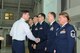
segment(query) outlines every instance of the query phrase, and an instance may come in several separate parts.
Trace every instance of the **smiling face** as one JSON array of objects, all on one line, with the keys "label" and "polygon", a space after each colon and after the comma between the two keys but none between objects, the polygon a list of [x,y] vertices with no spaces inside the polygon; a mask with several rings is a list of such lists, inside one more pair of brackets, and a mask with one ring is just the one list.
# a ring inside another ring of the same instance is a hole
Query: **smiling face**
[{"label": "smiling face", "polygon": [[46,16],[45,15],[44,13],[40,13],[39,12],[38,17],[39,22],[43,22],[44,21]]},{"label": "smiling face", "polygon": [[59,19],[59,24],[64,25],[65,23],[69,23],[71,21],[68,13],[66,12],[62,12],[59,14],[59,18],[58,21]]},{"label": "smiling face", "polygon": [[40,15],[38,15],[38,19],[40,23],[41,22],[45,19]]},{"label": "smiling face", "polygon": [[26,21],[29,20],[30,15],[28,14],[30,13],[23,13],[23,17]]},{"label": "smiling face", "polygon": [[34,23],[37,23],[38,21],[38,17],[34,17],[33,20]]},{"label": "smiling face", "polygon": [[53,22],[54,18],[54,16],[50,13],[48,13],[48,21],[49,23]]},{"label": "smiling face", "polygon": [[30,24],[28,25],[32,25],[33,24],[33,20],[30,18],[28,23]]},{"label": "smiling face", "polygon": [[59,24],[63,25],[64,23],[68,22],[67,18],[63,15],[59,15],[59,19],[57,20],[59,20]]}]

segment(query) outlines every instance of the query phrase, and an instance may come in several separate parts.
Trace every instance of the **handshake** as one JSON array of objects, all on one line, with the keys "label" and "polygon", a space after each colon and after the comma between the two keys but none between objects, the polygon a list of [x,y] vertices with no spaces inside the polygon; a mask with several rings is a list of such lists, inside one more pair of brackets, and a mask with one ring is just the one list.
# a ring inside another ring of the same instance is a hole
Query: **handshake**
[{"label": "handshake", "polygon": [[35,41],[37,43],[41,42],[40,41],[40,38],[36,38]]}]

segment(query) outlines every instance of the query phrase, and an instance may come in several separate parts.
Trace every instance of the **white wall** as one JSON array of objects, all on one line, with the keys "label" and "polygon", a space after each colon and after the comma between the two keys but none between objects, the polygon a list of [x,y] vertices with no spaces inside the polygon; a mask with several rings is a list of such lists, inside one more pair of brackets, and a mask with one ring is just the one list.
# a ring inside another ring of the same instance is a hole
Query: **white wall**
[{"label": "white wall", "polygon": [[80,15],[80,6],[76,6],[76,7],[68,9],[68,10],[65,11],[68,12],[71,17],[78,15]]},{"label": "white wall", "polygon": [[61,0],[43,0],[43,13],[45,13],[47,17],[47,14],[50,12],[55,12],[56,13],[56,17],[57,19],[58,15],[61,11]]},{"label": "white wall", "polygon": [[47,16],[48,12],[54,11],[53,12],[57,13],[57,0],[43,0],[43,11]]},{"label": "white wall", "polygon": [[34,9],[33,10],[34,14],[32,15],[37,15],[37,14],[42,12],[43,10],[43,0],[35,2]]},{"label": "white wall", "polygon": [[80,0],[70,0],[70,7],[72,8],[80,5]]}]

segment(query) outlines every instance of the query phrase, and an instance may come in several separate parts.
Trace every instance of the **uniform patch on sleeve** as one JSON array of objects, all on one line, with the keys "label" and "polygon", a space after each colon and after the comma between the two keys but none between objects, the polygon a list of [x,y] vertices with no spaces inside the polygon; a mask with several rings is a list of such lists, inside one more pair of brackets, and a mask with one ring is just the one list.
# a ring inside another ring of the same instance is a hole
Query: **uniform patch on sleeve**
[{"label": "uniform patch on sleeve", "polygon": [[73,29],[71,32],[71,37],[74,38],[75,38],[75,31]]}]

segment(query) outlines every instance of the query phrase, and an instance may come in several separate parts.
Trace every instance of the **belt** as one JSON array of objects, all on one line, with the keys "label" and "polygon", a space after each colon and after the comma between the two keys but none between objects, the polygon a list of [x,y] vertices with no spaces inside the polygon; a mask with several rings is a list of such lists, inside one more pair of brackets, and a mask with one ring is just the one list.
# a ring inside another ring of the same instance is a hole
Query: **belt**
[{"label": "belt", "polygon": [[11,41],[18,41],[23,42],[25,40],[18,40],[14,39]]}]

